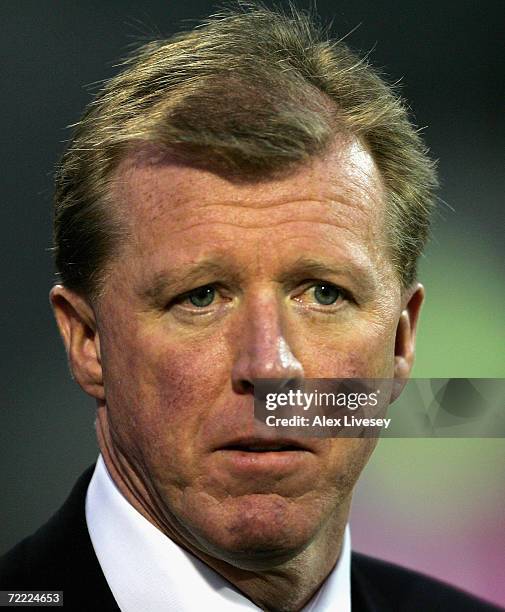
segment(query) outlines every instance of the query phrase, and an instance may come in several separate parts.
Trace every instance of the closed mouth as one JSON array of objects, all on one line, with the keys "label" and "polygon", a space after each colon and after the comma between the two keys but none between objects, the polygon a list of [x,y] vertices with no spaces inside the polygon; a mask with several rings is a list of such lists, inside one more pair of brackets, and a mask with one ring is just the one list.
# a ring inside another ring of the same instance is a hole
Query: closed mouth
[{"label": "closed mouth", "polygon": [[221,450],[230,450],[250,452],[274,452],[295,451],[304,450],[298,447],[292,445],[282,446],[252,446],[230,445]]},{"label": "closed mouth", "polygon": [[296,441],[288,440],[242,439],[244,440],[236,440],[222,446],[217,450],[247,452],[256,453],[279,452],[308,451],[309,449]]}]

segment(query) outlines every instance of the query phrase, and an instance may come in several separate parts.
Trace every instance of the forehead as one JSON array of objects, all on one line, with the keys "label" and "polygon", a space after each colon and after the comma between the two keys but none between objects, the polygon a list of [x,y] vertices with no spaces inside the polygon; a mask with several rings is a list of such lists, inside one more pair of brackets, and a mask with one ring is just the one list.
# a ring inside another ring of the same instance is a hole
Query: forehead
[{"label": "forehead", "polygon": [[366,254],[374,259],[383,255],[384,191],[381,178],[372,158],[358,140],[337,138],[326,154],[278,178],[254,181],[236,181],[203,168],[182,163],[152,146],[139,147],[124,159],[117,170],[113,187],[113,196],[122,219],[128,227],[130,238],[122,248],[132,259],[148,261],[150,267],[164,266],[169,259],[174,264],[197,260],[208,255],[210,250],[230,253],[232,258],[244,251],[248,255],[275,242],[283,247],[282,253],[299,250],[302,244],[313,247],[319,243],[341,258],[352,255],[357,258]]},{"label": "forehead", "polygon": [[[135,148],[120,162],[113,181],[113,193],[123,202],[127,201],[129,209],[122,212],[145,214],[162,212],[167,206],[166,197],[170,196],[170,209],[175,209],[187,199],[193,204],[203,199],[210,203],[215,192],[218,199],[224,198],[232,203],[236,202],[255,207],[268,206],[269,201],[262,198],[268,190],[272,198],[291,198],[293,193],[325,198],[340,194],[358,197],[356,204],[371,197],[374,201],[381,198],[383,186],[378,170],[371,156],[357,138],[338,136],[325,154],[313,159],[289,172],[282,173],[279,178],[266,180],[235,180],[231,177],[215,174],[210,167],[206,170],[181,161],[155,145],[144,144]],[[202,187],[213,187],[210,191],[202,191]]]}]

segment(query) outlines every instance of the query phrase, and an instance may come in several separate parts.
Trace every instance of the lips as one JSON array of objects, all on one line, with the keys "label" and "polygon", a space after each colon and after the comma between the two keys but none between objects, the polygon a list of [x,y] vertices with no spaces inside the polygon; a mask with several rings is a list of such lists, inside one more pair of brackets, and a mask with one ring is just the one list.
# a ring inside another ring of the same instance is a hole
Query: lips
[{"label": "lips", "polygon": [[263,485],[266,491],[271,490],[273,477],[277,487],[282,479],[298,478],[302,474],[307,474],[314,466],[315,452],[303,442],[289,438],[254,436],[256,437],[243,437],[227,440],[215,448],[212,454],[221,478],[225,480],[232,478],[235,487],[238,481],[240,487],[246,487],[246,483],[252,478],[259,491]]}]

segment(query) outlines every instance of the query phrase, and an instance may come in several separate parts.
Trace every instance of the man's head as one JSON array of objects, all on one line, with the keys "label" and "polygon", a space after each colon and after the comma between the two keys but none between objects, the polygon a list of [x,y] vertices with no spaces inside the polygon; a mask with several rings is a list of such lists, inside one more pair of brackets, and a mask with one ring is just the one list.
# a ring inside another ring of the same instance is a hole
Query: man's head
[{"label": "man's head", "polygon": [[190,33],[144,47],[104,89],[83,120],[59,170],[55,219],[56,261],[63,285],[52,289],[53,303],[76,380],[99,402],[97,426],[101,449],[117,481],[136,506],[171,537],[203,558],[218,559],[242,568],[268,567],[330,543],[345,523],[354,484],[373,448],[371,440],[268,441],[254,437],[251,391],[255,378],[367,378],[408,377],[413,360],[415,329],[423,294],[415,280],[416,260],[426,240],[434,181],[433,168],[399,100],[364,62],[358,60],[342,43],[327,43],[305,18],[255,9],[216,18]]}]

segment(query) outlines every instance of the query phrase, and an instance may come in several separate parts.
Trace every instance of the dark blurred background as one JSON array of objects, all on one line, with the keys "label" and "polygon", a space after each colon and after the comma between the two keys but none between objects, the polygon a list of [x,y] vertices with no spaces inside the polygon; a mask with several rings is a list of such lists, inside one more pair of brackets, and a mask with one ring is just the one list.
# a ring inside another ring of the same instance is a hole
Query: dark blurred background
[{"label": "dark blurred background", "polygon": [[[39,525],[61,504],[77,476],[97,455],[93,425],[93,404],[71,380],[47,299],[53,273],[50,253],[52,172],[68,134],[65,126],[77,121],[97,82],[115,73],[114,65],[134,44],[193,26],[195,20],[216,11],[217,4],[209,1],[97,1],[3,0],[0,10],[1,34],[2,131],[1,168],[3,180],[2,224],[3,348],[5,353],[0,428],[0,554]],[[416,121],[439,164],[442,201],[435,222],[433,239],[421,266],[421,276],[429,297],[421,322],[416,375],[426,377],[505,377],[505,220],[503,168],[504,130],[504,2],[355,0],[317,1],[323,22],[332,21],[335,37],[352,32],[347,40],[356,51],[371,52],[371,62],[384,70],[391,82],[400,82]],[[417,568],[505,605],[505,440],[411,440],[382,440],[359,485],[352,512],[354,548]],[[310,3],[299,0],[298,7],[308,7]]]}]

